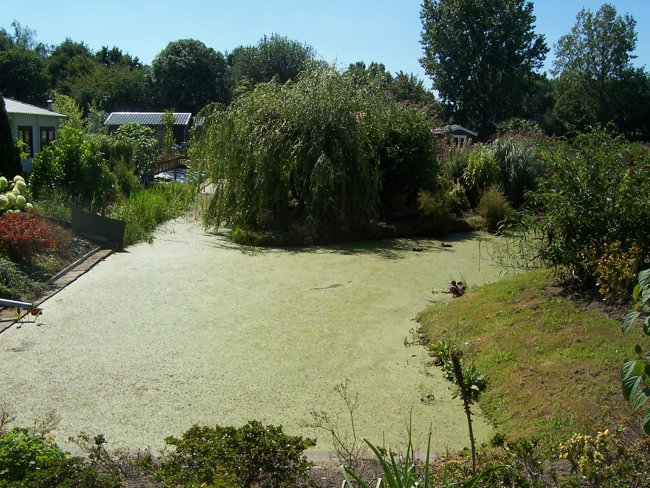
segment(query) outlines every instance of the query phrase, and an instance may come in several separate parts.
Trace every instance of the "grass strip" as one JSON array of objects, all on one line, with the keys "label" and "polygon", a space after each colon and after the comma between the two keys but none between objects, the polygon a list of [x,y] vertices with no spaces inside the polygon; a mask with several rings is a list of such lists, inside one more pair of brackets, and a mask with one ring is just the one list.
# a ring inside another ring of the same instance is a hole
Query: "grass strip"
[{"label": "grass strip", "polygon": [[553,285],[550,271],[536,271],[515,276],[470,291],[462,297],[432,306],[417,316],[422,333],[432,341],[444,340],[459,345],[464,352],[466,361],[474,361],[478,369],[489,376],[490,382],[479,403],[483,411],[494,423],[498,431],[513,439],[536,437],[549,446],[565,440],[573,431],[592,432],[600,427],[611,424],[629,415],[629,409],[622,397],[619,371],[624,358],[634,355],[634,346],[640,341],[640,333],[622,334],[619,321],[608,318],[602,311],[559,295]]}]

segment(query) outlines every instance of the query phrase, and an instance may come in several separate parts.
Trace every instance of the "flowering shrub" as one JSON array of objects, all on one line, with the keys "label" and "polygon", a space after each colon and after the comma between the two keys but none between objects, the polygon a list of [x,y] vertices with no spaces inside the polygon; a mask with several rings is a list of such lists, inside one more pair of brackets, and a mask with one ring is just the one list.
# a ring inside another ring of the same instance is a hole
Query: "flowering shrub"
[{"label": "flowering shrub", "polygon": [[28,203],[24,195],[27,186],[22,176],[18,175],[11,180],[7,180],[4,176],[0,177],[0,214],[7,212],[8,213],[27,211],[31,209],[32,205]]},{"label": "flowering shrub", "polygon": [[624,430],[620,429],[614,430],[607,429],[594,435],[575,434],[558,448],[560,458],[569,460],[573,476],[565,477],[561,486],[647,486],[648,478],[648,468],[650,444],[646,438],[635,443],[625,436]]},{"label": "flowering shrub", "polygon": [[4,254],[10,258],[17,260],[28,259],[35,255],[51,249],[56,246],[56,240],[54,237],[54,229],[49,225],[45,223],[35,214],[31,213],[7,213],[0,215],[0,253]]}]

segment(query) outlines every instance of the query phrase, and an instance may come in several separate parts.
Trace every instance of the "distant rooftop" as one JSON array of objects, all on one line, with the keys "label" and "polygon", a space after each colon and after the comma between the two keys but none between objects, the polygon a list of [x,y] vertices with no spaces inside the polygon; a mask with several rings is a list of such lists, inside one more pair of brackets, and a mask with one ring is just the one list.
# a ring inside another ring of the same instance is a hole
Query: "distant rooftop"
[{"label": "distant rooftop", "polygon": [[473,136],[473,137],[477,137],[478,133],[476,132],[461,126],[457,124],[447,125],[443,127],[435,128],[431,131],[437,135],[442,135],[452,133],[458,131],[463,131]]},{"label": "distant rooftop", "polygon": [[40,115],[53,117],[66,118],[66,115],[48,110],[47,109],[26,103],[3,97],[6,108],[8,114]]},{"label": "distant rooftop", "polygon": [[[112,112],[107,118],[104,125],[113,126],[117,126],[132,122],[136,122],[143,125],[152,126],[164,126],[163,118],[164,112]],[[191,117],[191,113],[174,113],[175,125],[186,126],[188,125]]]}]

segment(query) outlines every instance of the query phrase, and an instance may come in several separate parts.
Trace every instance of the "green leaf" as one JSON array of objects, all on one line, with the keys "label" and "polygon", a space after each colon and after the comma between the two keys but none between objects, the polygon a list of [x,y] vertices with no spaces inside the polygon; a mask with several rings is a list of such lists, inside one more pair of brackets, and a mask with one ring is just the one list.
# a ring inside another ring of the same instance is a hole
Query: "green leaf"
[{"label": "green leaf", "polygon": [[650,408],[646,413],[646,414],[643,421],[643,427],[646,434],[650,435]]},{"label": "green leaf", "polygon": [[631,359],[626,361],[625,362],[621,370],[623,392],[625,400],[630,401],[641,382],[642,378],[641,371],[635,371],[639,362],[642,369],[645,365],[643,361]]},{"label": "green leaf", "polygon": [[643,331],[645,335],[650,336],[650,316],[648,316],[644,319],[643,324]]},{"label": "green leaf", "polygon": [[632,298],[634,302],[638,301],[640,294],[641,287],[638,283],[634,288],[632,294]]},{"label": "green leaf", "polygon": [[622,324],[621,329],[624,334],[629,332],[630,328],[634,325],[641,313],[635,310],[630,310],[625,316]]},{"label": "green leaf", "polygon": [[647,389],[644,389],[640,391],[635,395],[630,403],[630,405],[633,411],[635,411],[641,407],[648,399],[648,393],[649,393]]},{"label": "green leaf", "polygon": [[647,269],[642,271],[641,271],[638,276],[638,281],[639,285],[644,286],[650,284],[650,268]]}]

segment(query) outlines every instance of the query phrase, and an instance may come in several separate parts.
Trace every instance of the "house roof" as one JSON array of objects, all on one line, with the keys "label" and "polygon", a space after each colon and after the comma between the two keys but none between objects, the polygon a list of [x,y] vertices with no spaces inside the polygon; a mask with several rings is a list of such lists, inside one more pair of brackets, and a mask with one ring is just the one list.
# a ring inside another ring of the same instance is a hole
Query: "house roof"
[{"label": "house roof", "polygon": [[47,116],[61,118],[66,118],[66,115],[48,110],[44,108],[7,98],[3,97],[6,108],[7,114],[19,114],[32,115]]},{"label": "house roof", "polygon": [[447,125],[446,126],[432,129],[432,132],[436,135],[442,135],[455,132],[456,131],[463,131],[473,136],[473,137],[477,137],[478,133],[476,132],[461,126],[457,124]]},{"label": "house roof", "polygon": [[[164,126],[163,118],[164,112],[112,112],[107,118],[104,125],[113,126],[122,125],[131,122],[136,122],[143,125],[154,126]],[[173,113],[174,118],[175,120],[174,125],[188,125],[191,117],[191,113]]]}]

